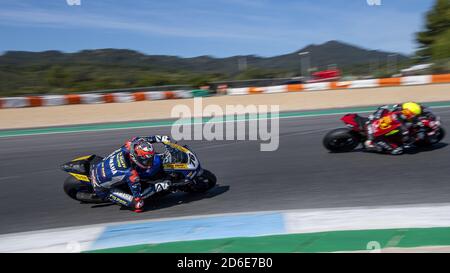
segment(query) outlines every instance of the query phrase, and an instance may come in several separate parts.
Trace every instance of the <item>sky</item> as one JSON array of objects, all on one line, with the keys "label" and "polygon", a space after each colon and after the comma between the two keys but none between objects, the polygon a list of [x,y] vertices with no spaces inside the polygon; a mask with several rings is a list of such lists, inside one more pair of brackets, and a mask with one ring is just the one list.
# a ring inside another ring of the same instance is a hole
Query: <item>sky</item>
[{"label": "sky", "polygon": [[[219,57],[242,55],[273,56],[293,52],[310,44],[320,44],[330,40],[339,40],[366,48],[412,54],[416,48],[415,33],[423,28],[425,14],[432,6],[435,0],[222,0],[47,0],[0,0],[0,52],[11,50],[35,51],[56,50],[67,52],[74,52],[85,49],[112,48],[130,49],[153,55],[173,55],[185,57],[208,55]],[[381,5],[369,5],[368,2],[381,2]],[[81,5],[69,5],[68,2],[74,3],[79,1]]]}]

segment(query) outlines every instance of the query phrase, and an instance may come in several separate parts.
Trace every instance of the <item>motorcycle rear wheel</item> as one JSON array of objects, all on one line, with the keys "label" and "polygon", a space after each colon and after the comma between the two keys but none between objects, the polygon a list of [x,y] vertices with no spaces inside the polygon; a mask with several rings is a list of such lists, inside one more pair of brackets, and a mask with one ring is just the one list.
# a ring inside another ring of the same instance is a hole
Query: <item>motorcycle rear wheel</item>
[{"label": "motorcycle rear wheel", "polygon": [[331,131],[326,134],[323,140],[323,144],[325,148],[334,153],[349,152],[356,148],[361,142],[360,137],[355,133],[349,129],[345,128],[338,128],[340,129],[335,129]]},{"label": "motorcycle rear wheel", "polygon": [[65,180],[63,187],[64,191],[68,196],[74,200],[86,203],[103,203],[106,201],[101,200],[93,194],[93,189],[87,185],[83,183],[71,176]]}]

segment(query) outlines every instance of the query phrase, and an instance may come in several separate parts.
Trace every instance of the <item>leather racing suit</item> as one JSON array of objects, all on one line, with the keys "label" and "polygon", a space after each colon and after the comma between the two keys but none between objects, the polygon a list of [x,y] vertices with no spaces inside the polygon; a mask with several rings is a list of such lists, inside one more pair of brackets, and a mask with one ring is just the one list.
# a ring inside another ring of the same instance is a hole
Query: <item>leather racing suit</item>
[{"label": "leather racing suit", "polygon": [[[152,167],[148,169],[141,168],[132,162],[129,155],[131,142],[136,139],[136,137],[129,140],[121,147],[113,152],[94,167],[91,172],[91,177],[96,195],[101,198],[128,207],[136,208],[137,202],[143,202],[142,200],[159,191],[168,190],[170,184],[170,180],[165,179],[165,175],[162,166],[162,154],[155,154]],[[159,143],[170,140],[167,136],[157,136],[140,137],[145,139],[152,143]],[[154,180],[159,178],[162,182],[153,184],[149,183],[149,187],[142,192],[141,180]],[[125,191],[123,185],[128,185],[129,191]]]},{"label": "leather racing suit", "polygon": [[[397,105],[391,111],[388,106],[380,106],[373,114],[369,116],[369,120],[367,126],[368,140],[365,147],[369,150],[375,150],[380,152],[384,151],[395,155],[403,153],[405,147],[408,147],[411,141],[411,138],[409,134],[409,130],[414,124],[412,120],[409,120],[402,114]],[[392,136],[396,135],[398,141],[399,137],[402,144],[397,141],[392,141]]]}]

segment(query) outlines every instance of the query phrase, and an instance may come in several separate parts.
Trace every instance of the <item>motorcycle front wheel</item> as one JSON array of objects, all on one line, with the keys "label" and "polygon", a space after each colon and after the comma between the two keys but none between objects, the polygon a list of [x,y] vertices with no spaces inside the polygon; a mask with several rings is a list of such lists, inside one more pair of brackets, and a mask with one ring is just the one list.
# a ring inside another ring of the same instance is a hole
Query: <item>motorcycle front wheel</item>
[{"label": "motorcycle front wheel", "polygon": [[199,176],[195,177],[195,181],[196,183],[190,187],[190,192],[203,193],[209,190],[215,186],[217,182],[217,179],[215,175],[211,172],[209,170],[203,169],[203,173]]},{"label": "motorcycle front wheel", "polygon": [[441,127],[440,127],[433,136],[430,136],[423,140],[416,142],[416,145],[420,147],[428,147],[438,143],[444,138],[446,134],[445,130]]}]

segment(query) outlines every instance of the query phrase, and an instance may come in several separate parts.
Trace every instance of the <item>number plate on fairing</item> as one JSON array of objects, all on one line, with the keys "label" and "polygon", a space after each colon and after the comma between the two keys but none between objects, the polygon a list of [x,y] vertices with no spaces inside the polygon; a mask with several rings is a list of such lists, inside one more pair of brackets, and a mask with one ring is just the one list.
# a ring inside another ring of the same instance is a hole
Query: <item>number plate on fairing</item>
[{"label": "number plate on fairing", "polygon": [[184,159],[183,162],[176,162],[175,156],[170,155],[165,157],[163,164],[163,168],[167,170],[196,170],[199,166],[199,161],[195,155],[195,154],[191,152],[191,151],[184,147],[174,143],[166,142],[164,144],[177,151],[183,153],[187,156],[185,161]]}]

